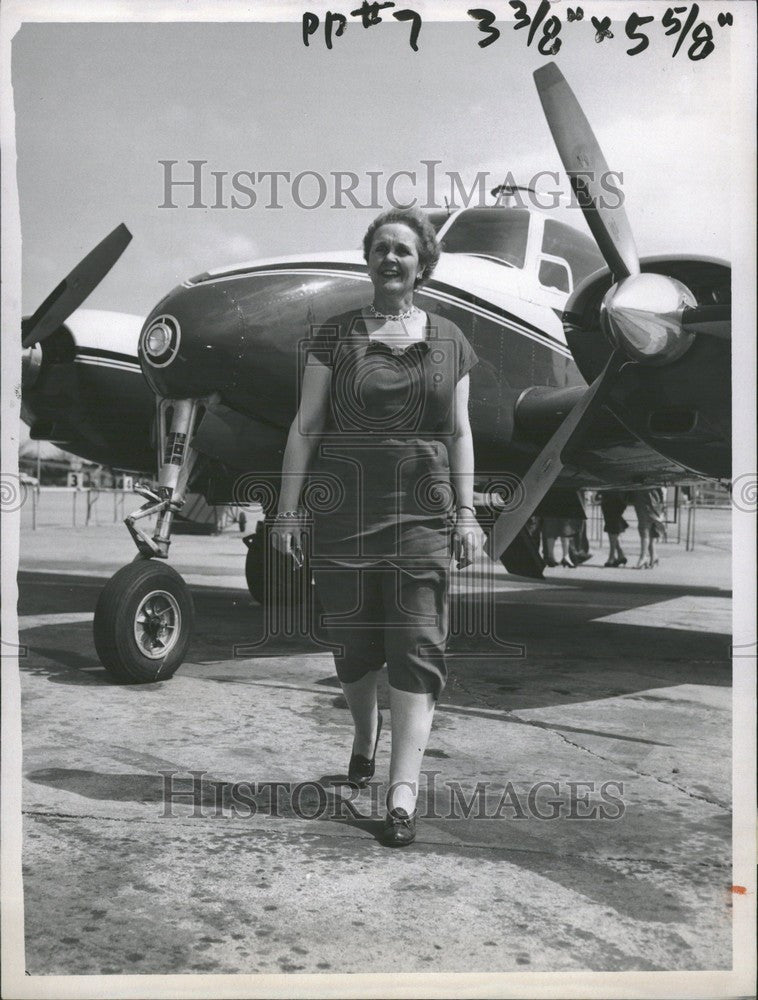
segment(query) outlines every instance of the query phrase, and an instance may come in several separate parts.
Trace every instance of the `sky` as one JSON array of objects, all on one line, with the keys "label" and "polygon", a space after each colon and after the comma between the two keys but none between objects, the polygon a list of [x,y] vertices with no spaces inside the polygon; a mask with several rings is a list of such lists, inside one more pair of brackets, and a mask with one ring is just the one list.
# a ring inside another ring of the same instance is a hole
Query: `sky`
[{"label": "sky", "polygon": [[[346,207],[300,208],[284,184],[281,209],[267,208],[269,182],[257,183],[258,201],[250,208],[231,208],[230,176],[239,171],[317,171],[328,179],[334,171],[352,171],[363,178],[358,196],[368,197],[367,171],[384,171],[384,179],[396,170],[418,171],[414,193],[425,197],[423,160],[439,160],[438,178],[456,170],[469,185],[479,170],[490,173],[493,186],[509,171],[524,184],[539,170],[562,171],[530,74],[547,60],[507,23],[496,43],[480,50],[474,21],[435,23],[424,20],[416,54],[408,46],[408,25],[386,22],[366,30],[355,22],[328,52],[321,37],[303,46],[300,23],[166,24],[24,24],[13,41],[12,67],[23,249],[23,309],[29,314],[81,257],[122,220],[135,236],[124,255],[85,305],[144,314],[174,285],[200,271],[258,257],[357,247],[375,209]],[[615,38],[597,44],[590,24],[564,24],[564,43],[557,61],[590,120],[611,169],[623,171],[626,206],[640,253],[687,252],[730,258],[729,199],[736,172],[753,167],[736,159],[731,145],[729,32],[719,35],[716,50],[706,59],[692,63],[655,24],[647,52],[629,58],[622,23],[613,25]],[[177,160],[176,177],[191,177],[190,160],[206,159],[203,196],[208,205],[215,197],[210,170],[225,172],[222,208],[189,208],[189,189],[176,189],[176,208],[164,208],[164,160]],[[302,202],[311,203],[318,194],[312,179],[300,190]],[[584,230],[580,212],[565,210],[562,216]]]}]

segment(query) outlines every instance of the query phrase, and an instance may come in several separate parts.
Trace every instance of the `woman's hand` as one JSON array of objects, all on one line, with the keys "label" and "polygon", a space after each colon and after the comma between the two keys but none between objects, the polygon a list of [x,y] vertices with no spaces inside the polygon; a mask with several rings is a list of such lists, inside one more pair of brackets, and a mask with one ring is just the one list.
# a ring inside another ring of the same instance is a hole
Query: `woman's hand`
[{"label": "woman's hand", "polygon": [[290,557],[295,567],[299,569],[303,564],[303,537],[307,529],[305,515],[297,517],[280,518],[276,519],[270,530],[270,538],[273,548],[283,555]]},{"label": "woman's hand", "polygon": [[458,569],[464,568],[472,563],[476,555],[483,547],[485,540],[485,536],[475,516],[474,512],[463,507],[458,512],[452,536],[452,553]]}]

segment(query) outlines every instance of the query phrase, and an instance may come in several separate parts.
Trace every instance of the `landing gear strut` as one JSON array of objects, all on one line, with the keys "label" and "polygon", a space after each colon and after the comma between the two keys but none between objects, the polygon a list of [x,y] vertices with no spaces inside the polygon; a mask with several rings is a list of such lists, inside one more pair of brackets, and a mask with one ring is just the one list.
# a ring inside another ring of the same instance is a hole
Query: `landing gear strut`
[{"label": "landing gear strut", "polygon": [[[194,607],[189,589],[180,574],[161,560],[167,560],[173,516],[183,506],[188,480],[198,455],[188,443],[196,425],[202,400],[193,399],[180,400],[158,399],[157,410],[159,484],[156,493],[142,485],[134,488],[147,502],[124,520],[138,548],[138,554],[133,562],[123,567],[108,581],[97,602],[94,619],[94,637],[96,650],[103,665],[113,678],[122,683],[146,683],[170,678],[182,663],[191,639],[194,623]],[[152,537],[137,526],[137,521],[158,514]]]}]

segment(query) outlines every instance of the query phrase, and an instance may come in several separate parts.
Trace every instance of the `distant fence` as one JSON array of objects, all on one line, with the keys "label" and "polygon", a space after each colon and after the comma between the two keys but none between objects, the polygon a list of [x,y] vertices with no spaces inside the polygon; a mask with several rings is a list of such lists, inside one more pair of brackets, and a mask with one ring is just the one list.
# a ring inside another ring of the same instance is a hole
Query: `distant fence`
[{"label": "distant fence", "polygon": [[59,527],[78,527],[107,525],[122,522],[127,515],[145,502],[143,498],[130,491],[102,488],[83,488],[59,486],[36,487],[28,484],[25,500],[20,512],[22,528]]},{"label": "distant fence", "polygon": [[[126,516],[139,508],[147,501],[135,492],[112,488],[26,485],[25,498],[20,510],[22,529],[29,530],[46,527],[96,527],[122,523]],[[198,503],[188,498],[187,514],[211,524],[216,531],[232,530],[239,525],[241,509],[228,505],[206,508],[201,516]],[[245,510],[246,520],[251,530],[257,518],[255,511]],[[147,517],[140,522],[141,527],[154,524],[154,517]]]},{"label": "distant fence", "polygon": [[[132,491],[108,488],[27,485],[25,498],[20,511],[22,528],[26,530],[47,527],[96,527],[122,523],[125,517],[140,507],[146,500]],[[719,488],[704,490],[699,486],[689,493],[684,493],[679,487],[666,490],[666,514],[667,536],[665,542],[685,545],[687,552],[695,547],[698,510],[704,512],[730,509],[729,493]],[[197,522],[212,523],[215,531],[225,531],[243,527],[251,532],[262,515],[256,504],[243,508],[222,504],[210,509],[200,497],[191,495],[184,510]],[[585,502],[587,517],[587,535],[590,542],[600,547],[604,542],[603,515],[594,493],[588,493]],[[630,503],[624,515],[631,527],[636,529],[635,509]],[[141,521],[142,528],[155,522],[152,516]]]}]

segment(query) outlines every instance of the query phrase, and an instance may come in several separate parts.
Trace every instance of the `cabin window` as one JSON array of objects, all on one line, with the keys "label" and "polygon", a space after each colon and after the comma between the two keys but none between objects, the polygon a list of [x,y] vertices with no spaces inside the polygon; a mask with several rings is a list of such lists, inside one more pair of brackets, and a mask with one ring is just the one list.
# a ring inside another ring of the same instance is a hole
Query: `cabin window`
[{"label": "cabin window", "polygon": [[569,293],[572,289],[570,274],[567,264],[562,261],[558,261],[542,259],[539,266],[538,279],[541,285],[545,287],[555,289],[561,292]]},{"label": "cabin window", "polygon": [[[566,263],[570,271],[570,281],[567,285],[565,277],[560,285],[542,279],[542,266],[540,266],[540,279],[541,284],[551,287],[558,287],[563,291],[568,291],[570,287],[574,287],[586,277],[606,265],[593,239],[578,231],[570,226],[552,219],[546,219],[544,228],[542,252],[547,255],[562,258]],[[558,278],[557,274],[552,277]]]}]

